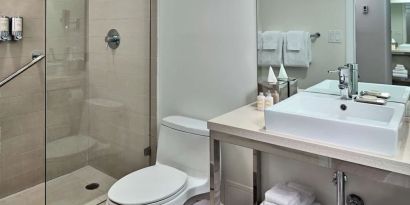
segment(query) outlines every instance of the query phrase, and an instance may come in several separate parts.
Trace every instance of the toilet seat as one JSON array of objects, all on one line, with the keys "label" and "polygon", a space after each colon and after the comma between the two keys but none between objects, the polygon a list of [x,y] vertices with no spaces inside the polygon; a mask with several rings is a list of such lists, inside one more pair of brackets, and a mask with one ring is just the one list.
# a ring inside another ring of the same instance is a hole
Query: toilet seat
[{"label": "toilet seat", "polygon": [[124,177],[115,183],[110,189],[108,193],[108,198],[112,201],[119,204],[131,205],[154,204],[161,204],[173,199],[180,191],[184,189],[187,183],[187,174],[179,170],[165,165],[157,164],[157,165],[145,168],[134,172]]}]

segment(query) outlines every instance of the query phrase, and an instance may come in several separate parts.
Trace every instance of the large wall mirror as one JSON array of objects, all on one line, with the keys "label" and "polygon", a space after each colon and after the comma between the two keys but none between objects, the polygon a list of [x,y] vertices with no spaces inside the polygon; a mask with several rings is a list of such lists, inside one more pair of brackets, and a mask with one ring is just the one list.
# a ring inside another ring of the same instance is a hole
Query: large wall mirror
[{"label": "large wall mirror", "polygon": [[[347,62],[354,62],[352,47],[354,41],[353,34],[353,30],[347,28],[353,26],[353,19],[346,18],[351,13],[354,7],[349,8],[345,0],[316,0],[307,2],[303,0],[258,0],[258,70],[259,81],[264,81],[268,73],[269,68],[271,65],[278,75],[280,64],[283,63],[290,77],[298,78],[299,87],[306,88],[314,85],[320,82],[324,79],[337,79],[337,76],[327,73],[328,70],[335,69]],[[306,38],[310,41],[307,49],[309,54],[304,57],[295,55],[293,52],[286,52],[286,45],[282,45],[276,44],[276,48],[270,47],[266,39],[270,37],[269,33],[279,32],[284,35],[293,31],[302,31],[306,32]],[[265,36],[265,44],[263,42]]]},{"label": "large wall mirror", "polygon": [[[358,91],[355,96],[361,97],[361,91],[374,91],[379,94],[390,94],[385,103],[393,102],[407,104],[410,94],[410,83],[408,71],[410,67],[410,0],[314,0],[310,1],[300,0],[257,0],[257,12],[258,90],[265,92],[270,89],[281,91],[284,85],[288,87],[286,95],[279,94],[281,100],[295,93],[292,89],[329,94],[343,96],[343,92],[350,92],[344,89],[340,79],[343,78],[337,68],[349,66],[357,68],[357,83]],[[273,87],[270,83],[272,70],[279,81]],[[282,69],[286,71],[286,75],[283,75]],[[287,85],[282,82],[287,81]]]},{"label": "large wall mirror", "polygon": [[409,86],[409,82],[408,73],[407,69],[410,68],[410,0],[391,0],[390,8],[391,14],[391,39],[392,62],[393,72],[393,84]]},{"label": "large wall mirror", "polygon": [[[359,91],[368,90],[391,93],[395,92],[399,95],[408,93],[410,82],[407,70],[410,66],[410,0],[355,0],[257,0],[258,76],[259,90],[263,89],[268,79],[271,66],[275,75],[282,79],[281,64],[285,68],[288,79],[296,79],[298,90],[326,92],[332,94],[339,94],[340,75],[334,72],[327,72],[348,64],[354,64],[358,66]],[[393,89],[392,85],[401,86],[399,90]],[[390,98],[389,100],[393,101],[398,99]]]}]

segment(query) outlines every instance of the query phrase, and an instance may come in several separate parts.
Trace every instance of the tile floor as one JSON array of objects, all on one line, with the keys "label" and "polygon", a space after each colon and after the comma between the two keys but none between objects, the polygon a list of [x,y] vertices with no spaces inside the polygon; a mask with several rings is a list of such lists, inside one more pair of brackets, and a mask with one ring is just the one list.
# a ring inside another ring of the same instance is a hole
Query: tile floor
[{"label": "tile floor", "polygon": [[[105,201],[108,190],[116,180],[109,176],[90,166],[86,166],[69,174],[54,179],[47,182],[47,205],[98,205]],[[44,183],[7,197],[0,200],[0,205],[44,205]],[[100,183],[100,188],[93,190],[86,190],[85,186],[91,183]]]}]

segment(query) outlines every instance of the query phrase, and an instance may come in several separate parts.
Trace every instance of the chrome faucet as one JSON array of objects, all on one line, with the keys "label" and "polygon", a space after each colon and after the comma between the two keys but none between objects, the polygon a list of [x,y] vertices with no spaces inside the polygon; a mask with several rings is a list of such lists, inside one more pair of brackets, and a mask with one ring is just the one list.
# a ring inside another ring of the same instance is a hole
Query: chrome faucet
[{"label": "chrome faucet", "polygon": [[338,73],[339,77],[339,87],[342,99],[352,99],[353,97],[358,95],[358,65],[356,64],[347,64],[341,67],[340,67],[336,70],[327,71],[330,73]]}]

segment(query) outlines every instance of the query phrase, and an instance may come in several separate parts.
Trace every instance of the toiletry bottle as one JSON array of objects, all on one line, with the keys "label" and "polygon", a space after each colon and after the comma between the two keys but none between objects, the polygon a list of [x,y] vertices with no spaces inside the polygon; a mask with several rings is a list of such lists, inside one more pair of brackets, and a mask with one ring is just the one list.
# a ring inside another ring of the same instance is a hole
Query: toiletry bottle
[{"label": "toiletry bottle", "polygon": [[273,99],[272,95],[270,91],[268,91],[267,96],[265,99],[265,109],[270,107],[273,106],[274,102],[274,97]]},{"label": "toiletry bottle", "polygon": [[264,92],[260,92],[258,96],[257,97],[257,110],[262,111],[264,110],[265,106],[265,97],[263,93]]},{"label": "toiletry bottle", "polygon": [[275,90],[273,94],[273,96],[274,104],[275,104],[279,103],[280,99],[279,93]]}]

